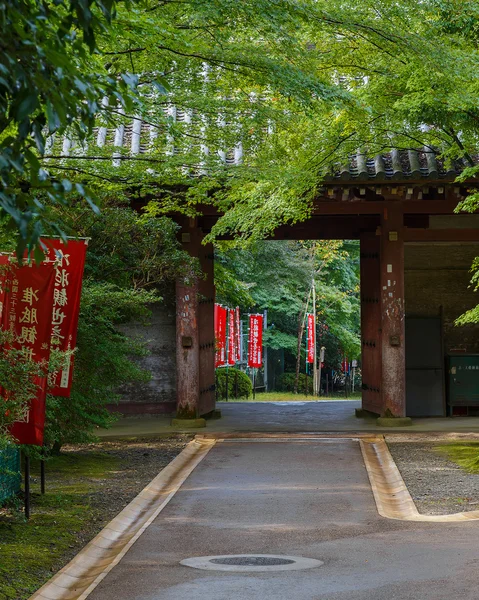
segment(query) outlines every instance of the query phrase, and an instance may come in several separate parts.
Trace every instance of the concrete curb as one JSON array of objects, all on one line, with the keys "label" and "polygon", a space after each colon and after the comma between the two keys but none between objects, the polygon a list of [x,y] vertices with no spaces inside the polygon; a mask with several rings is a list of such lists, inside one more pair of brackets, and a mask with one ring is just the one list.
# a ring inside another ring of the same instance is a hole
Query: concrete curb
[{"label": "concrete curb", "polygon": [[428,522],[444,523],[449,522],[462,522],[479,520],[479,511],[474,511],[443,515],[420,515],[408,490],[383,438],[378,437],[370,440],[363,439],[359,440],[361,450],[373,492],[378,512],[382,516],[386,518],[405,521]]},{"label": "concrete curb", "polygon": [[187,478],[215,444],[217,440],[195,439],[166,467],[91,541],[62,569],[40,589],[31,596],[29,600],[84,600],[123,557],[131,547],[168,503]]}]

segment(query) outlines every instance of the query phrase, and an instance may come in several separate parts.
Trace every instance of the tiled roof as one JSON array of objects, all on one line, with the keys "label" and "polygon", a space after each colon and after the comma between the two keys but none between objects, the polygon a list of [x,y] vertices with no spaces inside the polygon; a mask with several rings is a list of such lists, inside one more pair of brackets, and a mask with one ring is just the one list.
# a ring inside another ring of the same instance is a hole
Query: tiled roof
[{"label": "tiled roof", "polygon": [[394,180],[412,180],[428,178],[432,180],[439,179],[447,179],[454,180],[467,165],[463,159],[448,163],[441,159],[439,154],[426,147],[421,150],[402,150],[394,149],[389,152],[370,157],[365,154],[359,153],[352,155],[347,163],[343,165],[335,165],[325,177],[326,183],[339,180],[352,182],[359,181],[364,182]]}]

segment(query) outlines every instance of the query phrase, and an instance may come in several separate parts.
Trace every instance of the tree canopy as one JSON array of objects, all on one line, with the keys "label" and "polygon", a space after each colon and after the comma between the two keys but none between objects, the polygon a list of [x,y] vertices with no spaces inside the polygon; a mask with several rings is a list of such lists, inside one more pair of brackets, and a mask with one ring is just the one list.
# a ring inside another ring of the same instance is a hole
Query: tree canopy
[{"label": "tree canopy", "polygon": [[[238,235],[262,237],[281,223],[304,219],[325,171],[356,150],[374,154],[392,148],[436,148],[446,160],[465,159],[467,177],[475,171],[474,156],[478,143],[478,55],[477,10],[475,3],[455,0],[427,0],[421,3],[366,0],[362,3],[312,0],[178,2],[147,0],[141,3],[9,2],[1,12],[0,85],[1,209],[21,231],[21,240],[34,240],[44,227],[58,226],[50,207],[81,196],[92,203],[104,194],[154,199],[156,211],[180,210],[193,215],[199,204],[215,202],[225,213],[212,235],[229,230]],[[149,124],[152,132],[145,151],[133,156],[125,148],[116,148],[114,166],[111,147],[97,147],[98,126],[119,127],[136,116]],[[229,156],[241,143],[243,160],[233,168],[224,168]],[[186,115],[182,122],[173,118],[175,107]]]},{"label": "tree canopy", "polygon": [[338,367],[344,353],[351,358],[359,358],[360,353],[359,292],[359,244],[354,241],[293,242],[289,241],[257,241],[244,248],[236,248],[229,242],[219,244],[216,254],[215,271],[215,280],[218,302],[231,306],[239,305],[244,313],[268,310],[268,329],[265,333],[264,340],[266,346],[273,349],[284,349],[291,363],[296,359],[298,331],[305,312],[313,312],[310,290],[313,282],[316,290],[316,308],[319,344],[327,347],[327,363],[334,368]]}]

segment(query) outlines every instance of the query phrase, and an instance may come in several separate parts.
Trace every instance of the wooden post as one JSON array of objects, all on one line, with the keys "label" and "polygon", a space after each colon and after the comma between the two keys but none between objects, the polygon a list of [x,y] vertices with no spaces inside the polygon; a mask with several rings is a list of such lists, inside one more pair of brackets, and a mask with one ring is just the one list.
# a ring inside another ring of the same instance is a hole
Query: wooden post
[{"label": "wooden post", "polygon": [[24,466],[24,496],[25,518],[28,520],[30,517],[30,457],[27,455],[25,455]]},{"label": "wooden post", "polygon": [[362,234],[360,241],[361,328],[362,354],[361,358],[362,370],[362,409],[381,416],[384,411],[382,396],[382,355],[381,348],[382,338],[381,334],[382,324],[382,318],[380,284],[380,236],[376,234]]},{"label": "wooden post", "polygon": [[203,234],[195,219],[184,219],[179,237],[184,249],[192,256],[198,258],[204,277],[198,278],[193,275],[178,280],[176,286],[176,358],[177,380],[177,409],[176,420],[197,420],[196,426],[201,427],[205,425],[204,419],[198,418],[215,410],[215,375],[214,356],[215,350],[214,327],[214,260],[213,249],[211,245],[202,246]]},{"label": "wooden post", "polygon": [[406,417],[405,370],[405,335],[404,280],[404,238],[403,213],[401,204],[397,202],[388,202],[384,208],[381,217],[380,255],[381,309],[382,324],[381,331],[382,369],[382,392],[383,416]]},{"label": "wooden post", "polygon": [[43,458],[40,462],[40,469],[41,489],[41,494],[44,495],[45,493],[45,461]]},{"label": "wooden post", "polygon": [[190,420],[199,418],[199,346],[198,323],[198,294],[196,278],[178,280],[176,287],[176,330],[177,387],[177,411],[176,418]]}]

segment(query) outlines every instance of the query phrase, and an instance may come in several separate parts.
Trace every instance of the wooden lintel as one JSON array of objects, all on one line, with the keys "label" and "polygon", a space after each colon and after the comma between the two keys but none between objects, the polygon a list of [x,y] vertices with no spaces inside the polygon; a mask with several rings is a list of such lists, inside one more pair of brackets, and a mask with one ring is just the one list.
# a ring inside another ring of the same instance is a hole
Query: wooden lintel
[{"label": "wooden lintel", "polygon": [[[364,215],[381,214],[385,205],[385,201],[349,201],[341,202],[335,201],[329,202],[323,201],[319,201],[314,204],[313,215]],[[398,200],[397,202],[401,204],[405,214],[416,214],[441,215],[448,214],[453,215],[458,203],[458,199],[452,199],[448,198],[443,200]]]},{"label": "wooden lintel", "polygon": [[405,232],[404,237],[406,242],[479,242],[479,229],[431,229],[409,228],[405,228]]}]

